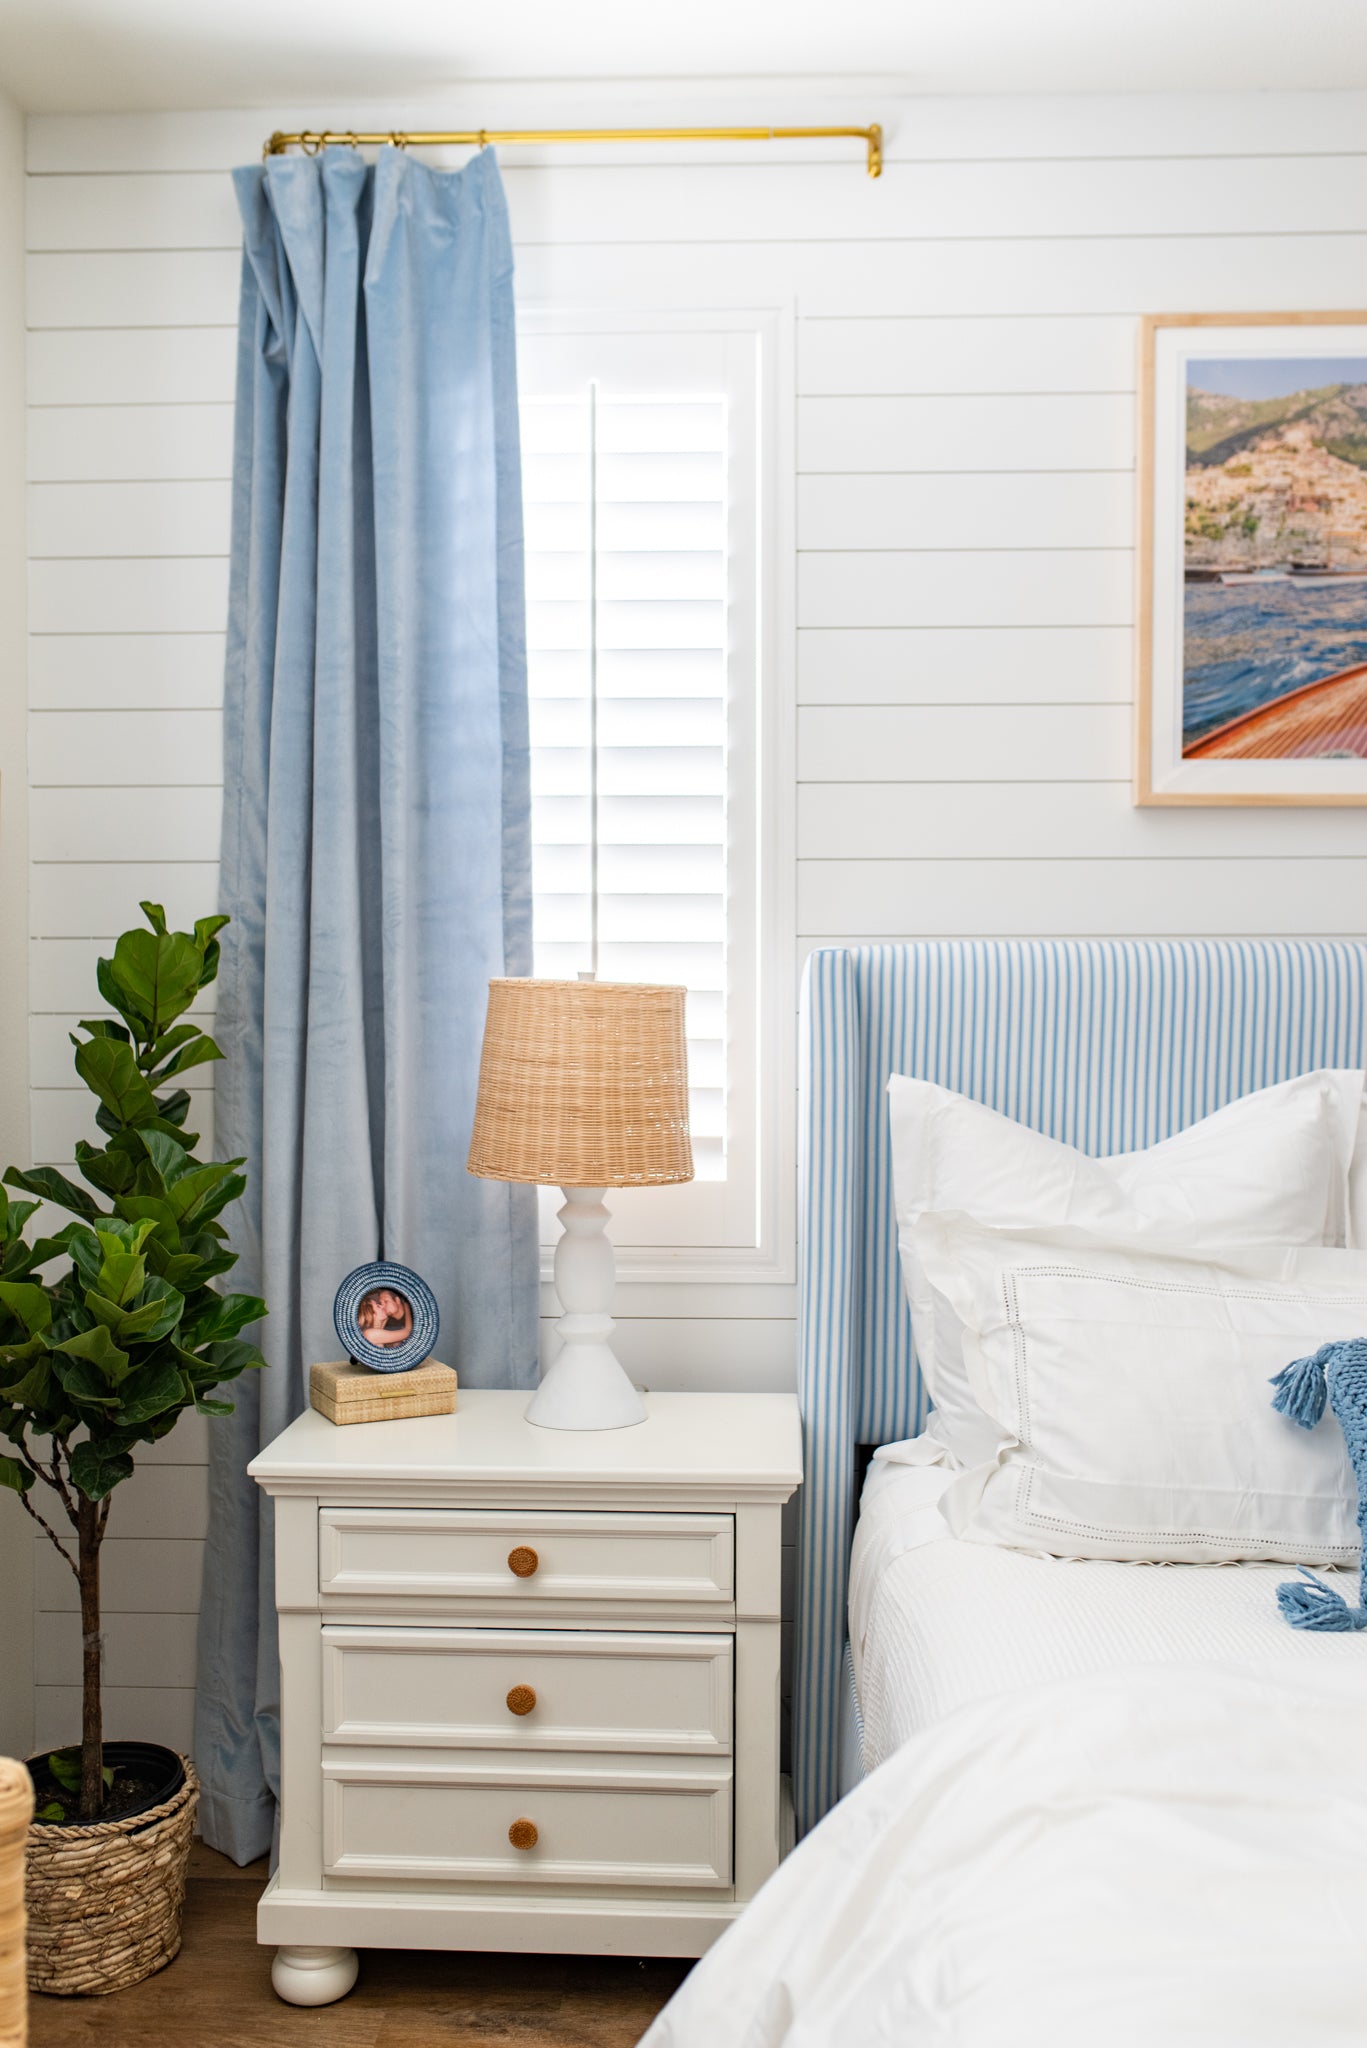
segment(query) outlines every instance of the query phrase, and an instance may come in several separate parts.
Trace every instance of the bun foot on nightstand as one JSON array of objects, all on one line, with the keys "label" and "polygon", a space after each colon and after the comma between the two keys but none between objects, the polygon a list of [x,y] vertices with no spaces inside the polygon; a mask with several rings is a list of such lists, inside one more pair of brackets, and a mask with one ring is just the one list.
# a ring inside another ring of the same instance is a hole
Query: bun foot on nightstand
[{"label": "bun foot on nightstand", "polygon": [[315,1945],[279,1946],[273,1961],[271,1975],[274,1990],[283,2001],[299,2006],[323,2006],[344,1997],[355,1984],[359,1968],[357,1952],[353,1948]]}]

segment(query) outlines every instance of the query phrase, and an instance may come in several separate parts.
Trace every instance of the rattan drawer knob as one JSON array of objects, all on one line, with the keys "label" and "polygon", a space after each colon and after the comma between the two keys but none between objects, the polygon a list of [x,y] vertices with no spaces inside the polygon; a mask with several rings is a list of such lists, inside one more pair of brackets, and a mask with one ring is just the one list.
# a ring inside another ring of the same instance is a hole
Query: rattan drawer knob
[{"label": "rattan drawer knob", "polygon": [[535,1574],[539,1566],[539,1555],[533,1547],[519,1544],[510,1551],[507,1562],[512,1573],[520,1578],[528,1578]]},{"label": "rattan drawer knob", "polygon": [[517,1716],[526,1716],[536,1707],[536,1694],[533,1688],[522,1683],[511,1688],[506,1696],[506,1706],[511,1713]]},{"label": "rattan drawer knob", "polygon": [[535,1847],[538,1840],[538,1831],[536,1826],[529,1818],[518,1818],[510,1826],[508,1832],[509,1843],[516,1849],[526,1851]]}]

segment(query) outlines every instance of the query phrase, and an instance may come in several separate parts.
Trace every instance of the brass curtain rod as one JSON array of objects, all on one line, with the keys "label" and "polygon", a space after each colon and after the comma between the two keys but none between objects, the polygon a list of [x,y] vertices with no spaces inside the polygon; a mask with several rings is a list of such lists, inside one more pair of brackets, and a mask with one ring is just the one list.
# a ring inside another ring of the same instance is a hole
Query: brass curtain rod
[{"label": "brass curtain rod", "polygon": [[399,148],[452,145],[531,144],[674,141],[762,141],[844,137],[861,139],[866,143],[868,176],[878,179],[882,169],[882,128],[877,124],[866,126],[725,127],[549,130],[404,131],[373,132],[339,131],[274,132],[263,147],[263,158],[286,153],[293,146],[313,155],[330,145],[352,146],[389,145]]}]

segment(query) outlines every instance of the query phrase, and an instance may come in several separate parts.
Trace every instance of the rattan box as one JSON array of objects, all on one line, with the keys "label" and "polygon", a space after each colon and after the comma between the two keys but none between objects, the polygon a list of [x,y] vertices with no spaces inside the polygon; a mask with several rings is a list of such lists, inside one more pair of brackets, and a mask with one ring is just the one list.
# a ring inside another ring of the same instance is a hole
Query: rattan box
[{"label": "rattan box", "polygon": [[314,1363],[310,1375],[310,1405],[332,1422],[339,1425],[420,1417],[453,1412],[457,1404],[457,1373],[451,1368],[431,1360],[406,1372],[380,1373],[351,1362]]}]

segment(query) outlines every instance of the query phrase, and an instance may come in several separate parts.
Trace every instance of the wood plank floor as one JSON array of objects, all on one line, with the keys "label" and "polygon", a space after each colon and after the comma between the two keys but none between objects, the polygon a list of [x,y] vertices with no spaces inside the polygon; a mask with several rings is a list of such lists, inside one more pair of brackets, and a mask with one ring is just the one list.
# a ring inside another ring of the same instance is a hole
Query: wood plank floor
[{"label": "wood plank floor", "polygon": [[102,1998],[30,1998],[30,2048],[263,2048],[556,2048],[630,2048],[687,1972],[688,1964],[671,1960],[365,1951],[357,1988],[339,2004],[312,2010],[285,2006],[275,1997],[268,1978],[272,1951],[255,1944],[254,1905],[267,1876],[264,1863],[242,1872],[198,1843],[193,1854],[181,1955],[166,1970],[137,1987]]}]

